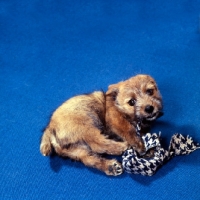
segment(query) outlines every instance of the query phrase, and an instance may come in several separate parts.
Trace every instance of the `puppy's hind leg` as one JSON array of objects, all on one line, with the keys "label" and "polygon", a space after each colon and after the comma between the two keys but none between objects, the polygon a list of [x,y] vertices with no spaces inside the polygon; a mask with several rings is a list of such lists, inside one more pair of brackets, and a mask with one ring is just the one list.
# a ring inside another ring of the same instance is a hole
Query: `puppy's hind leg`
[{"label": "puppy's hind leg", "polygon": [[82,146],[75,144],[73,146],[73,144],[68,148],[61,148],[58,146],[54,147],[57,153],[62,156],[68,157],[74,160],[80,161],[86,165],[86,166],[95,168],[100,170],[104,172],[108,175],[112,175],[115,176],[120,175],[123,171],[122,165],[116,160],[115,159],[109,160],[101,157],[97,154],[92,152],[87,146],[83,145]]},{"label": "puppy's hind leg", "polygon": [[84,152],[87,153],[81,157],[81,161],[87,166],[88,166],[99,169],[99,170],[104,171],[107,175],[111,175],[116,176],[122,174],[123,170],[121,163],[120,163],[116,160],[115,159],[111,159],[111,160],[100,157],[98,154],[92,153],[88,153]]}]

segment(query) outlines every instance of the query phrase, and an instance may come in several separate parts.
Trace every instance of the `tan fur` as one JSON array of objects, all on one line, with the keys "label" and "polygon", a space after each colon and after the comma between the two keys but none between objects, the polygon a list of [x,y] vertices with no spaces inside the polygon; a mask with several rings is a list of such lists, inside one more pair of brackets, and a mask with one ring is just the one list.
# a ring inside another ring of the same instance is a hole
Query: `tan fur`
[{"label": "tan fur", "polygon": [[[118,175],[122,173],[122,167],[120,163],[114,159],[109,160],[102,157],[101,154],[120,155],[131,145],[141,154],[145,153],[144,145],[140,137],[137,136],[136,131],[136,123],[140,119],[144,132],[146,124],[143,123],[144,119],[153,120],[157,118],[159,113],[162,108],[161,97],[155,82],[150,76],[144,75],[138,75],[123,82],[109,86],[109,90],[105,93],[99,91],[86,95],[76,96],[68,100],[55,111],[52,116],[50,122],[43,135],[40,146],[40,150],[43,155],[47,156],[51,154],[53,147],[57,154],[83,162],[85,165],[96,168],[104,172],[108,175]],[[118,141],[113,139],[109,139],[110,134],[115,134],[123,141]],[[150,113],[145,111],[147,105],[153,106],[154,110]],[[135,105],[130,106],[129,99],[135,99]],[[153,89],[153,94],[149,95],[148,92],[149,89]]]}]

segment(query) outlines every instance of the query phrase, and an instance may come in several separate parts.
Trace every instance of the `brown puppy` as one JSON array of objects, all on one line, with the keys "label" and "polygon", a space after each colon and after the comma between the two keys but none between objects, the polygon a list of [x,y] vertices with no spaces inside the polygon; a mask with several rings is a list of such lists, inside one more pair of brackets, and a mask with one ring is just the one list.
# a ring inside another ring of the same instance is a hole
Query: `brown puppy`
[{"label": "brown puppy", "polygon": [[52,148],[60,155],[83,162],[85,165],[96,168],[104,172],[108,175],[118,175],[122,173],[122,167],[120,163],[114,159],[109,160],[102,157],[101,154],[120,155],[131,145],[140,154],[145,154],[145,148],[142,139],[137,134],[136,127],[139,122],[141,129],[141,134],[144,133],[152,121],[159,117],[162,109],[162,100],[158,89],[154,79],[147,75],[138,75],[125,81],[110,86],[106,94],[100,91],[95,92],[88,95],[82,95],[71,98],[59,107],[53,114],[51,120],[42,137],[40,148],[41,153],[45,156],[50,155]]}]

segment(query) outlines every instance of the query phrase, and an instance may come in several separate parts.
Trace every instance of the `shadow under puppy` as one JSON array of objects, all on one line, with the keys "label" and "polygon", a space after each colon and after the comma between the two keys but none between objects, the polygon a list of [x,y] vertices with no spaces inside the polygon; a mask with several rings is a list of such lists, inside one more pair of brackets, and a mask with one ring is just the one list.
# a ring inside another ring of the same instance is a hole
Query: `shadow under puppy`
[{"label": "shadow under puppy", "polygon": [[85,95],[76,96],[68,100],[59,107],[53,114],[49,124],[43,134],[40,146],[40,150],[43,155],[47,156],[51,154],[53,147],[58,155],[70,158],[82,162],[87,166],[93,167],[105,172],[108,175],[120,175],[123,171],[121,163],[114,159],[107,159],[102,157],[101,154],[120,155],[131,145],[140,155],[146,154],[144,144],[140,136],[137,135],[137,124],[140,123],[141,129],[140,133],[145,134],[151,123],[162,114],[162,99],[156,83],[153,78],[147,75],[137,75],[125,81],[112,85],[110,85],[107,92],[98,91]]}]

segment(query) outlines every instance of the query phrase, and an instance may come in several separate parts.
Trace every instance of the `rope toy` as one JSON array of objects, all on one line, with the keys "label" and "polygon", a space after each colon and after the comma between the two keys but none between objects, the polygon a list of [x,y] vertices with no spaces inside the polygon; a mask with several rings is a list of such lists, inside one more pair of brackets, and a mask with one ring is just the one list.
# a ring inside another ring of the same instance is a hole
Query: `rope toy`
[{"label": "rope toy", "polygon": [[[142,137],[143,140],[146,148],[146,152],[150,149],[155,148],[154,153],[154,157],[150,158],[147,158],[139,157],[136,151],[132,148],[129,149],[125,151],[122,157],[122,164],[125,171],[129,173],[138,174],[149,176],[151,176],[156,172],[158,168],[164,164],[167,161],[175,156],[180,155],[187,155],[196,150],[200,148],[199,144],[194,143],[192,138],[188,136],[186,137],[180,134],[175,134],[172,136],[168,150],[165,150],[165,149],[161,147],[160,140],[160,133],[158,136],[155,132],[154,134],[147,133],[146,135]],[[138,133],[139,135],[139,130]]]}]

